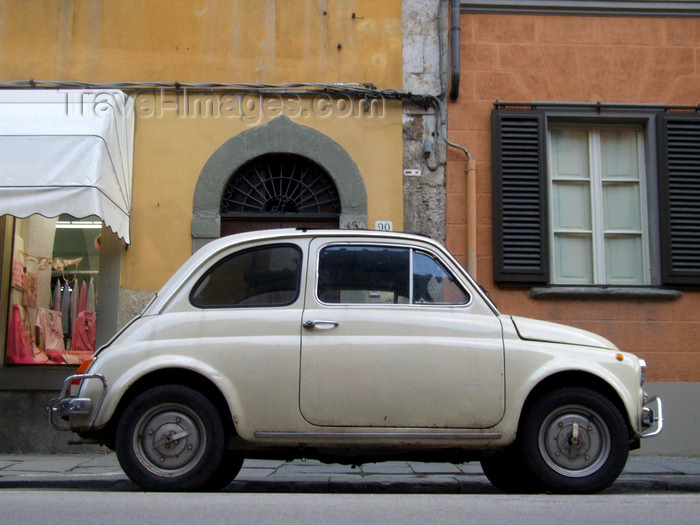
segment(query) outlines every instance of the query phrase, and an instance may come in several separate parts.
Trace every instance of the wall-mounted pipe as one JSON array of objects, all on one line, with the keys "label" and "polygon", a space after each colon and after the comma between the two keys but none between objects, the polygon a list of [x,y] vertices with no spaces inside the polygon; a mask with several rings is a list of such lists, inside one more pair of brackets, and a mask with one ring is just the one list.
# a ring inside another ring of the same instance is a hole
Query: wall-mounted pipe
[{"label": "wall-mounted pipe", "polygon": [[477,279],[477,206],[476,164],[473,159],[468,159],[466,172],[467,182],[467,270],[474,279]]},{"label": "wall-mounted pipe", "polygon": [[460,75],[461,74],[460,67],[460,0],[451,0],[451,17],[450,46],[451,68],[450,91],[449,95],[451,100],[456,101],[459,95]]}]

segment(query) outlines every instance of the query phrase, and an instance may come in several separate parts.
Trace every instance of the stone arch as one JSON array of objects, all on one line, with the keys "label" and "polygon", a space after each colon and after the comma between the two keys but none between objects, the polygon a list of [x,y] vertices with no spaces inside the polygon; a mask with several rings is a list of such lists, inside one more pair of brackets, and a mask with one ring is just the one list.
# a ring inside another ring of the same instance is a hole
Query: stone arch
[{"label": "stone arch", "polygon": [[205,164],[198,179],[194,192],[192,226],[193,251],[220,236],[220,204],[225,187],[233,173],[251,159],[270,153],[291,153],[309,158],[326,170],[333,180],[338,190],[341,203],[340,228],[366,228],[367,220],[367,197],[364,182],[357,166],[345,149],[329,137],[311,128],[294,123],[287,116],[281,116],[266,124],[240,133],[227,141],[215,151]]}]

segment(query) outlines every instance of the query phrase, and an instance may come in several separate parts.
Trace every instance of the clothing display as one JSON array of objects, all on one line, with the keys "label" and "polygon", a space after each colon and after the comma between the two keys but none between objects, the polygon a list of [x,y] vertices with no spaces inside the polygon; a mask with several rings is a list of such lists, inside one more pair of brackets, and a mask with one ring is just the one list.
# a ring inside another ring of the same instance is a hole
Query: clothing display
[{"label": "clothing display", "polygon": [[6,353],[8,361],[15,364],[27,364],[34,363],[32,348],[25,324],[21,314],[20,307],[18,304],[14,304],[10,322],[8,329],[8,337]]},{"label": "clothing display", "polygon": [[69,319],[70,325],[70,330],[72,334],[73,324],[78,315],[79,309],[80,292],[77,281],[75,281],[71,284],[73,285],[71,293],[70,301],[70,315]]},{"label": "clothing display", "polygon": [[95,282],[94,278],[90,278],[89,287],[88,285],[87,301],[85,310],[89,312],[96,313],[96,301],[95,286]]},{"label": "clothing display", "polygon": [[96,336],[96,316],[93,312],[83,311],[78,314],[73,327],[71,351],[83,351],[94,352]]},{"label": "clothing display", "polygon": [[24,272],[25,270],[23,261],[19,259],[13,260],[12,269],[12,275],[11,286],[17,289],[22,290],[24,289]]},{"label": "clothing display", "polygon": [[68,266],[76,266],[76,269],[84,257],[73,258],[69,259],[63,258],[50,258],[32,255],[22,251],[21,254],[25,262],[31,262],[38,267],[38,271],[42,271],[52,267],[55,271],[64,272]]},{"label": "clothing display", "polygon": [[61,286],[60,280],[57,279],[54,287],[52,303],[52,310],[61,312],[61,301],[62,297]]},{"label": "clothing display", "polygon": [[80,292],[78,304],[78,312],[82,312],[86,310],[87,302],[87,284],[84,280],[80,288]]},{"label": "clothing display", "polygon": [[47,350],[65,350],[62,326],[62,316],[60,312],[43,308],[39,308],[35,322],[36,336],[36,343],[38,347]]},{"label": "clothing display", "polygon": [[[96,284],[94,278],[84,279],[73,276],[72,280],[67,280],[63,272],[68,264],[76,264],[82,259],[54,259],[34,256],[21,252],[22,258],[13,262],[12,288],[14,305],[9,319],[6,361],[11,364],[65,364],[78,365],[94,353],[96,337]],[[41,272],[50,268],[62,270],[59,276],[55,272],[50,280],[52,293],[39,294],[39,286],[47,287],[48,281],[41,278]]]},{"label": "clothing display", "polygon": [[38,275],[35,273],[25,269],[25,277],[23,299],[23,306],[31,308],[37,308],[37,295]]},{"label": "clothing display", "polygon": [[66,282],[64,285],[62,294],[61,307],[62,319],[63,333],[65,337],[70,337],[71,328],[72,328],[70,321],[71,305],[71,290],[69,284]]}]

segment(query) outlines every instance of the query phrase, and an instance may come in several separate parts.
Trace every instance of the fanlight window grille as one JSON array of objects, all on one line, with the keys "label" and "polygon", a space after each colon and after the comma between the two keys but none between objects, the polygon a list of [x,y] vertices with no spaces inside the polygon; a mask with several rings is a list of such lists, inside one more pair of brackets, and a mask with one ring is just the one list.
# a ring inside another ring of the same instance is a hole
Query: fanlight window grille
[{"label": "fanlight window grille", "polygon": [[271,154],[254,159],[243,166],[233,174],[223,193],[220,212],[222,217],[311,217],[339,217],[341,209],[340,198],[334,182],[324,169],[303,156],[284,154]]}]

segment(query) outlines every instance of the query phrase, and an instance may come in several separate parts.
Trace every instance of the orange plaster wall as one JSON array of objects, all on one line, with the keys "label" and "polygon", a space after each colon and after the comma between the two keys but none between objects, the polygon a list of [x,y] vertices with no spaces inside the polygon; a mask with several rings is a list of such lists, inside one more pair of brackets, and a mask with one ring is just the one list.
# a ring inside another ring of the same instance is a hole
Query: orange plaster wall
[{"label": "orange plaster wall", "polygon": [[[491,112],[495,100],[514,102],[544,101],[646,103],[669,105],[697,105],[700,101],[700,19],[463,14],[461,18],[461,75],[459,100],[449,106],[449,139],[468,148],[477,164],[477,278],[488,290],[503,312],[561,322],[596,332],[610,339],[622,349],[636,353],[647,360],[651,381],[700,381],[700,291],[684,290],[681,300],[666,302],[632,301],[559,301],[530,299],[527,289],[500,288],[493,283],[491,180]],[[447,245],[464,265],[467,261],[466,194],[465,157],[450,150],[447,174]]]}]

